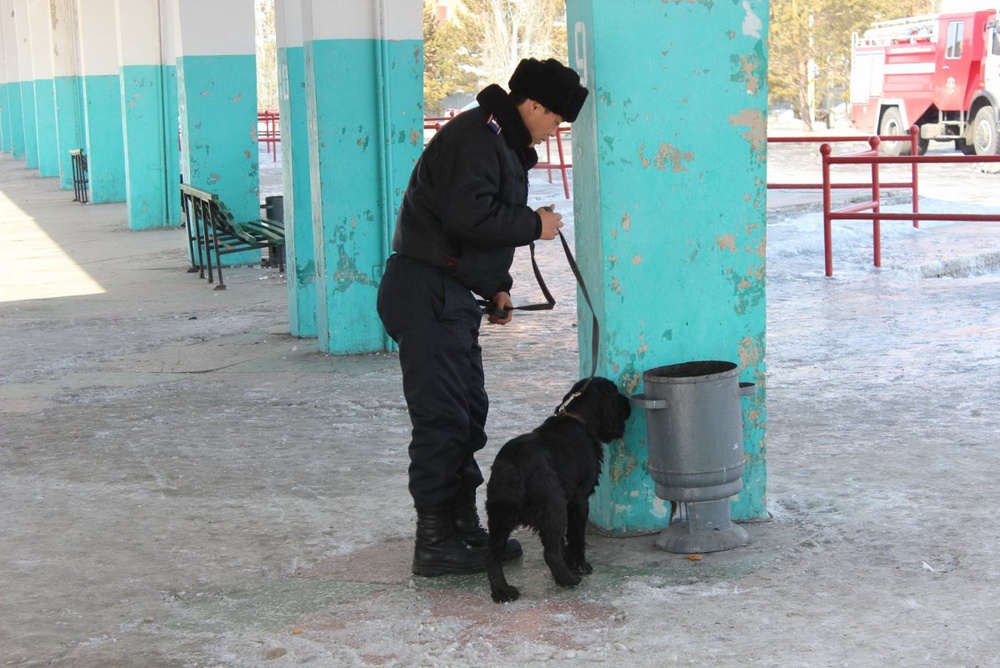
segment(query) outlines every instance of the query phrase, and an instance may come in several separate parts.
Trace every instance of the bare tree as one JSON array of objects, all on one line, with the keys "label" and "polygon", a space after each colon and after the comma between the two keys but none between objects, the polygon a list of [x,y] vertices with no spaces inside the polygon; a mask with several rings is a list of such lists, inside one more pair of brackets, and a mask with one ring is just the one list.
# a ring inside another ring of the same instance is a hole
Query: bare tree
[{"label": "bare tree", "polygon": [[258,0],[255,2],[256,20],[257,91],[258,95],[258,110],[278,110],[277,60],[276,31],[275,27],[274,0]]},{"label": "bare tree", "polygon": [[849,85],[851,38],[853,31],[862,32],[872,21],[901,17],[926,12],[930,0],[772,0],[770,5],[769,42],[769,103],[790,102],[806,129],[811,129],[817,107],[831,108],[842,101]]},{"label": "bare tree", "polygon": [[477,57],[481,69],[480,73],[482,83],[505,83],[520,60],[527,57],[547,58],[554,57],[566,62],[565,0],[465,0],[465,10],[461,15],[461,21],[468,31],[468,46]]}]

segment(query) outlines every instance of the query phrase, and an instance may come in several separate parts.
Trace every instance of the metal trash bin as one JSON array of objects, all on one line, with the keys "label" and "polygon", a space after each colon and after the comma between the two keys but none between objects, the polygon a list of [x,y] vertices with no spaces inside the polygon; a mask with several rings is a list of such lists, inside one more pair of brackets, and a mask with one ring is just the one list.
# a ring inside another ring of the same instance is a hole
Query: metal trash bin
[{"label": "metal trash bin", "polygon": [[283,195],[265,196],[265,204],[261,207],[265,212],[265,218],[279,222],[284,222],[284,216]]},{"label": "metal trash bin", "polygon": [[[265,203],[260,207],[264,212],[264,218],[273,221],[284,224],[284,212],[283,195],[265,196]],[[274,268],[278,268],[284,271],[285,265],[285,244],[277,245],[269,244],[268,249],[268,258],[263,262],[263,266]]]},{"label": "metal trash bin", "polygon": [[685,504],[688,520],[674,522],[656,538],[656,545],[666,551],[690,554],[720,551],[745,545],[750,541],[746,531],[731,522],[729,498],[741,491],[744,460],[741,394],[751,394],[756,386],[752,383],[739,383],[737,364],[724,361],[694,361],[650,369],[643,374],[645,393],[631,396],[632,405],[647,411],[648,465],[659,498]]}]

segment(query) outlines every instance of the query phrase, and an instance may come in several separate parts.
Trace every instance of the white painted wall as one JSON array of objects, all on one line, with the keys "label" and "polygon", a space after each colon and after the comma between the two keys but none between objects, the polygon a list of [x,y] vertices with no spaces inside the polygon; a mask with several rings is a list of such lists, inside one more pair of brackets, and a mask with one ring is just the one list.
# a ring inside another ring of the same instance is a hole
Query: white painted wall
[{"label": "white painted wall", "polygon": [[294,48],[303,46],[303,24],[302,17],[303,5],[302,0],[275,0],[275,17],[276,43],[278,48]]},{"label": "white painted wall", "polygon": [[74,0],[50,0],[49,22],[52,45],[51,52],[52,73],[55,78],[62,77],[78,76],[80,72],[78,58],[76,15]]},{"label": "white painted wall", "polygon": [[31,81],[35,78],[33,69],[30,39],[31,39],[30,24],[27,0],[14,0],[12,20],[14,27],[15,43],[17,51],[17,62],[21,81]]},{"label": "white painted wall", "polygon": [[160,28],[160,12],[158,0],[115,0],[115,7],[117,22],[118,59],[121,66],[138,65],[159,65],[161,61]]},{"label": "white painted wall", "polygon": [[49,0],[28,0],[28,15],[31,33],[30,44],[34,79],[51,79],[53,75],[51,52],[52,41],[49,24]]},{"label": "white painted wall", "polygon": [[119,71],[115,13],[115,0],[76,0],[75,10],[79,25],[78,42],[80,53],[81,74],[88,76],[118,75]]},{"label": "white painted wall", "polygon": [[160,0],[161,55],[161,62],[165,65],[175,65],[179,50],[178,44],[179,20],[176,0]]},{"label": "white painted wall", "polygon": [[247,0],[176,0],[179,20],[179,55],[194,56],[256,55],[256,18],[253,3]]},{"label": "white painted wall", "polygon": [[14,0],[0,0],[0,30],[2,34],[1,42],[4,53],[4,82],[9,83],[14,83],[22,81],[19,73],[16,40],[16,28],[12,16]]},{"label": "white painted wall", "polygon": [[311,5],[311,21],[312,39],[317,40],[346,39],[417,40],[422,39],[422,0],[303,0],[303,15],[310,16],[305,7]]},{"label": "white painted wall", "polygon": [[[0,14],[0,84],[4,84],[8,83],[8,78],[6,68],[6,54],[4,45],[5,41],[3,30],[3,18]],[[0,128],[0,132],[2,132],[2,128]]]}]

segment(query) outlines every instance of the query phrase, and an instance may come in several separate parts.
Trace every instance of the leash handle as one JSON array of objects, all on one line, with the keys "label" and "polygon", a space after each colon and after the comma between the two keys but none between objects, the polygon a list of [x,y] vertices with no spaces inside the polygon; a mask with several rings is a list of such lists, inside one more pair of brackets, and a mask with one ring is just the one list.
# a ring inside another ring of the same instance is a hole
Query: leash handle
[{"label": "leash handle", "polygon": [[[546,301],[545,303],[532,304],[517,306],[512,306],[513,310],[533,311],[544,310],[552,310],[556,303],[556,301],[547,287],[541,273],[535,257],[535,245],[532,241],[529,246],[532,268],[537,283]],[[488,300],[477,300],[486,315],[493,315],[498,317],[505,318],[509,313],[508,309],[500,309],[492,302]]]}]

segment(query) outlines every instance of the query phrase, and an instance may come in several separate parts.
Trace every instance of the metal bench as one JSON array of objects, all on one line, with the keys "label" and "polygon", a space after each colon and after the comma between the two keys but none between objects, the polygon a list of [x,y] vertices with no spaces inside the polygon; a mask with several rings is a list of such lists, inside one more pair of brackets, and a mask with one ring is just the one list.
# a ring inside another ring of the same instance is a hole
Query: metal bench
[{"label": "metal bench", "polygon": [[82,149],[74,149],[69,151],[71,158],[73,177],[74,197],[73,201],[78,202],[85,203],[89,202],[88,181],[88,166],[87,159]]},{"label": "metal bench", "polygon": [[222,272],[221,256],[229,254],[259,249],[267,251],[267,256],[261,259],[264,266],[277,267],[284,272],[284,256],[285,232],[283,222],[268,218],[246,221],[237,221],[216,194],[181,183],[180,187],[182,203],[182,219],[187,235],[192,266],[188,272],[199,272],[200,278],[206,278],[210,284],[214,282],[214,274],[218,272],[218,284],[216,290],[226,290]]}]

